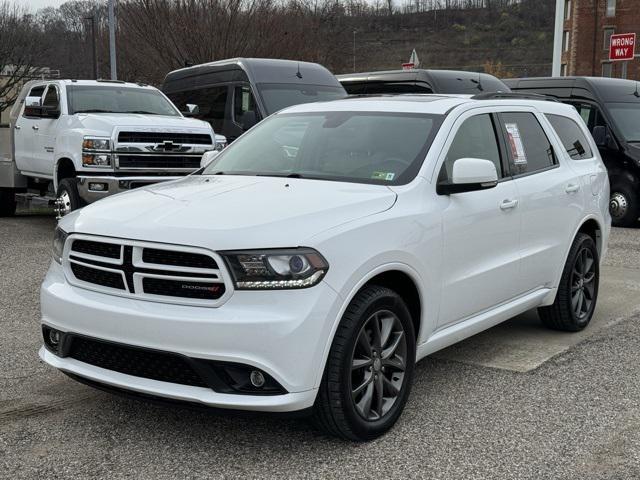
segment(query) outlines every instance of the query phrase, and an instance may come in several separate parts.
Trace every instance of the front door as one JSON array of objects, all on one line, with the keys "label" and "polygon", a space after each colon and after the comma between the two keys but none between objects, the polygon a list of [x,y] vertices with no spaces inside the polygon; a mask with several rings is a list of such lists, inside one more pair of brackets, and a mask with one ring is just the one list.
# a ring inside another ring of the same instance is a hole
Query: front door
[{"label": "front door", "polygon": [[453,164],[459,158],[479,158],[493,161],[497,169],[499,181],[496,188],[449,195],[447,204],[443,212],[443,260],[442,297],[438,327],[441,328],[458,322],[512,299],[520,293],[516,281],[519,273],[520,212],[517,188],[506,172],[505,148],[499,141],[496,120],[492,114],[487,113],[464,118],[458,121],[459,128],[448,148],[437,181],[444,181],[451,175]]},{"label": "front door", "polygon": [[28,172],[32,173],[36,171],[36,165],[35,156],[36,148],[35,143],[36,135],[40,127],[41,113],[40,108],[46,85],[38,85],[31,88],[26,97],[20,114],[16,120],[14,127],[14,133],[15,159],[18,169],[22,172]]}]

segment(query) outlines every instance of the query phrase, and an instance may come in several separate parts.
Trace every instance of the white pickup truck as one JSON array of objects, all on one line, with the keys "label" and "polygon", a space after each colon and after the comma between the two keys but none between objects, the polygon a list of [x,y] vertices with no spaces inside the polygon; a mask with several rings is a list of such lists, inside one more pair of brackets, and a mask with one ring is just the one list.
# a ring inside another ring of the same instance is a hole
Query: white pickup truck
[{"label": "white pickup truck", "polygon": [[103,80],[44,80],[28,82],[23,88],[11,112],[10,119],[11,158],[0,158],[0,216],[9,216],[15,213],[17,194],[49,196],[60,216],[108,195],[161,181],[175,179],[199,169],[202,153],[223,147],[224,137],[216,136],[209,123],[186,117],[157,89],[147,85]]}]

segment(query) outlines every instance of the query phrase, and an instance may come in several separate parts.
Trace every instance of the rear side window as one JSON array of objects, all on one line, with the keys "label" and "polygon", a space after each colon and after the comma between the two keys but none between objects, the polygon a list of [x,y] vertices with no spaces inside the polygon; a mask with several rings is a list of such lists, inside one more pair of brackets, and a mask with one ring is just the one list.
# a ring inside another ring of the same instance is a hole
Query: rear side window
[{"label": "rear side window", "polygon": [[505,132],[508,150],[510,154],[510,164],[513,175],[529,174],[552,167],[557,163],[553,149],[543,129],[534,114],[525,112],[501,113],[502,128]]},{"label": "rear side window", "polygon": [[569,118],[560,115],[546,114],[547,118],[560,138],[567,152],[573,160],[578,160],[592,158],[593,155],[587,139],[576,122]]},{"label": "rear side window", "polygon": [[169,93],[167,95],[180,111],[187,111],[187,104],[197,105],[198,113],[194,116],[211,124],[215,132],[222,131],[225,117],[228,87],[225,85],[217,87],[209,87],[183,91],[179,92]]}]

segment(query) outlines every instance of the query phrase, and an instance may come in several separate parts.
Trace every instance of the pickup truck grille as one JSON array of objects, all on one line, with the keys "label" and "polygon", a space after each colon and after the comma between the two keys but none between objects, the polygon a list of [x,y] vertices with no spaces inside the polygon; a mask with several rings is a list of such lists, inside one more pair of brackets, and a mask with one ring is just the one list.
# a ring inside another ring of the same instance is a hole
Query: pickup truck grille
[{"label": "pickup truck grille", "polygon": [[159,168],[164,169],[168,168],[189,169],[198,169],[200,165],[201,156],[160,155],[118,155],[118,164],[119,168],[128,169],[132,168],[153,169]]},{"label": "pickup truck grille", "polygon": [[166,141],[170,141],[179,144],[187,144],[210,145],[215,143],[209,134],[180,133],[139,132],[121,131],[118,136],[118,143],[161,143]]},{"label": "pickup truck grille", "polygon": [[65,250],[64,267],[70,282],[77,286],[101,292],[161,302],[208,306],[217,306],[230,287],[225,281],[226,274],[219,267],[220,261],[215,254],[206,250],[190,247],[182,247],[135,241],[73,235],[66,241],[72,244]]}]

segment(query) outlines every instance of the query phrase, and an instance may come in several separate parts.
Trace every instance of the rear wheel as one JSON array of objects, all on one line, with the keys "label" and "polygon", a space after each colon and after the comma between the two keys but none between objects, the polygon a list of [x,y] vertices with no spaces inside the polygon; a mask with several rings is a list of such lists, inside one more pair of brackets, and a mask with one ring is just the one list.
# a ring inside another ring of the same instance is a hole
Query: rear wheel
[{"label": "rear wheel", "polygon": [[552,305],[538,309],[539,316],[546,326],[553,329],[567,331],[578,331],[584,329],[590,321],[596,306],[599,284],[599,261],[597,249],[594,241],[590,236],[580,232],[574,241],[565,265],[555,301]]},{"label": "rear wheel", "polygon": [[640,215],[640,208],[638,204],[638,196],[635,191],[632,184],[626,180],[615,180],[612,184],[610,198],[610,212],[613,226],[626,227],[634,226],[637,222]]},{"label": "rear wheel", "polygon": [[15,191],[12,189],[0,189],[0,217],[7,217],[14,216],[16,210],[17,204],[15,196]]},{"label": "rear wheel", "polygon": [[415,362],[415,336],[410,314],[402,298],[395,292],[385,287],[369,286],[358,293],[345,312],[333,342],[314,409],[314,418],[317,425],[326,432],[349,440],[364,441],[373,439],[383,434],[393,426],[402,412],[410,392]]},{"label": "rear wheel", "polygon": [[57,192],[56,209],[58,216],[62,217],[77,209],[81,208],[85,205],[79,195],[77,185],[77,179],[73,178],[65,178],[59,182]]}]

